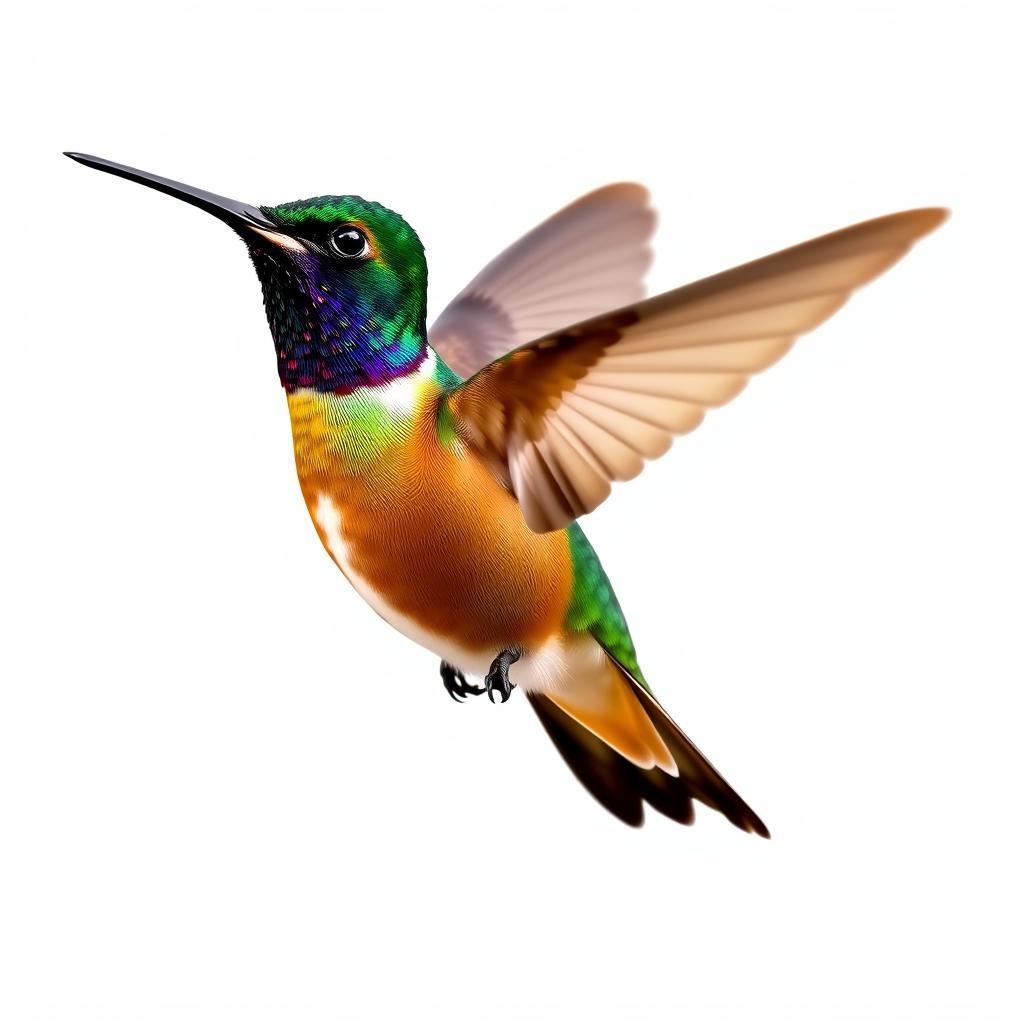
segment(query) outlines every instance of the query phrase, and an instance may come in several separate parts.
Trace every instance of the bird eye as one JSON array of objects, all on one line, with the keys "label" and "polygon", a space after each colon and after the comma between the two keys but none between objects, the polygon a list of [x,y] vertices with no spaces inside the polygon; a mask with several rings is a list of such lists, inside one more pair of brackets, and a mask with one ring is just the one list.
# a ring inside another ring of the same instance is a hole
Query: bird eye
[{"label": "bird eye", "polygon": [[366,256],[369,251],[368,239],[362,230],[350,225],[336,229],[332,232],[329,239],[332,250],[338,255],[347,259],[356,259]]}]

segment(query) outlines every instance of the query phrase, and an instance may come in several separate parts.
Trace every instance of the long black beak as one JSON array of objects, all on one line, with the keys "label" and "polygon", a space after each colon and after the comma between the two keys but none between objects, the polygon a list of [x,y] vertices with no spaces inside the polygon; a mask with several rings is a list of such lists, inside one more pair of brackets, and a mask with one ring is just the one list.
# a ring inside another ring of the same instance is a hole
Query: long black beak
[{"label": "long black beak", "polygon": [[257,228],[275,230],[276,226],[256,207],[124,165],[100,158],[75,152],[64,152],[66,156],[84,165],[134,181],[187,202],[212,214],[236,229]]}]

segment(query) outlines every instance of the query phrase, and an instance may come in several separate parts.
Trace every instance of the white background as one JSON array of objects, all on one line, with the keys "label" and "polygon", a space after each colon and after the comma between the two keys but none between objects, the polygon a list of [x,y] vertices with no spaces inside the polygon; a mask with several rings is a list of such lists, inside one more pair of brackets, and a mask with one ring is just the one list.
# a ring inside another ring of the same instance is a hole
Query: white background
[{"label": "white background", "polygon": [[[1008,1021],[1020,1007],[1021,711],[1021,40],[1008,3],[707,4],[203,3],[166,3],[40,4],[7,13],[4,358],[10,601],[3,671],[4,899],[0,1006],[11,1021]],[[495,252],[579,192],[624,177],[649,184],[661,213],[654,292],[863,218],[928,203],[952,206],[953,219],[772,371],[585,522],[629,616],[645,670],[668,707],[773,830],[771,843],[745,835],[705,808],[691,830],[657,818],[633,832],[603,813],[567,773],[520,696],[501,707],[447,699],[433,657],[396,635],[359,601],[320,549],[294,481],[287,417],[255,277],[237,238],[204,213],[63,159],[61,149],[90,151],[255,203],[354,191],[402,211],[427,244],[433,314]]]}]

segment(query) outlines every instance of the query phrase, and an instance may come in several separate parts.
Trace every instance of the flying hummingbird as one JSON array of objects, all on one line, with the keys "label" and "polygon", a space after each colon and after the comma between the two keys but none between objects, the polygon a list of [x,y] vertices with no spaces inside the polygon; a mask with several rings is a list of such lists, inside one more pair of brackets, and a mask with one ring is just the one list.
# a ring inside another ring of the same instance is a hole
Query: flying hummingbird
[{"label": "flying hummingbird", "polygon": [[67,152],[74,160],[175,196],[222,219],[244,239],[258,275],[289,409],[300,490],[328,554],[371,607],[395,628],[439,656],[444,687],[455,700],[485,693],[504,702],[518,686],[576,777],[605,808],[629,825],[642,824],[645,802],[676,822],[692,823],[696,798],[742,829],[767,837],[769,830],[666,713],[643,676],[622,610],[601,564],[576,520],[607,499],[613,481],[627,480],[701,422],[707,409],[723,404],[847,301],[851,292],[891,266],[947,216],[943,209],[916,209],[866,221],[646,300],[643,287],[655,219],[644,187],[614,184],[585,195],[531,231],[487,265],[442,313],[429,332],[426,326],[427,263],[418,235],[397,213],[354,195],[333,195],[259,208],[96,157]]}]

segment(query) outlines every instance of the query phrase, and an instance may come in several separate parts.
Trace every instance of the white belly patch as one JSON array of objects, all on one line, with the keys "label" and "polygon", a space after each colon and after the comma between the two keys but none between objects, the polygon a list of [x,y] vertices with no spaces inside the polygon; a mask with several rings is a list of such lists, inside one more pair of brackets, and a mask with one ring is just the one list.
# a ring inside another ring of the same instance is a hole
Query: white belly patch
[{"label": "white belly patch", "polygon": [[[348,545],[343,535],[343,518],[340,510],[328,493],[321,492],[312,516],[323,533],[327,548],[332,558],[355,589],[377,614],[402,634],[464,672],[481,678],[485,675],[498,652],[470,651],[460,647],[455,641],[426,629],[408,616],[392,607],[384,596],[354,569]],[[510,678],[515,685],[527,691],[541,692],[560,688],[570,666],[583,652],[577,650],[579,643],[567,648],[557,634],[537,649],[525,652],[522,658],[510,667]],[[586,647],[596,646],[592,640]]]}]

